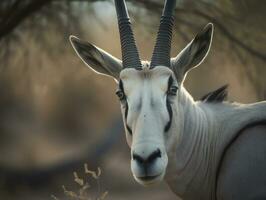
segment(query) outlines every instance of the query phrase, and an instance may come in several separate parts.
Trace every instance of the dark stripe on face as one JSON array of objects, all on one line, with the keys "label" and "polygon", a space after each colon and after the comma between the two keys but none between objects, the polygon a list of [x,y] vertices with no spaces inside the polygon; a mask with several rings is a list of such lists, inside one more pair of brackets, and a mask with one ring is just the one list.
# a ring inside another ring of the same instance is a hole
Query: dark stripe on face
[{"label": "dark stripe on face", "polygon": [[120,90],[124,93],[124,88],[122,80],[119,81],[119,86]]},{"label": "dark stripe on face", "polygon": [[128,108],[128,104],[126,101],[125,115],[125,119],[126,127],[129,133],[132,135],[132,129],[128,126],[127,122]]},{"label": "dark stripe on face", "polygon": [[168,90],[169,92],[171,85],[172,87],[173,82],[173,78],[174,77],[170,76],[168,82]]},{"label": "dark stripe on face", "polygon": [[[125,118],[126,128],[131,135],[132,135],[132,129],[128,126],[127,122],[128,110],[128,104],[126,98],[125,100],[125,105],[126,103],[125,112]],[[120,79],[119,83],[119,87],[120,89],[124,94],[125,96],[124,90],[123,83]]]},{"label": "dark stripe on face", "polygon": [[[169,98],[167,95],[166,104],[167,109],[169,116],[169,120],[165,126],[164,131],[165,132],[166,132],[170,129],[172,121],[172,118],[173,114],[171,105],[169,99]],[[173,83],[173,79],[172,76],[170,76],[168,82],[168,92]]]},{"label": "dark stripe on face", "polygon": [[164,132],[166,132],[170,129],[172,121],[172,114],[173,116],[172,108],[169,101],[168,97],[167,96],[166,105],[169,116],[169,120],[164,129]]}]

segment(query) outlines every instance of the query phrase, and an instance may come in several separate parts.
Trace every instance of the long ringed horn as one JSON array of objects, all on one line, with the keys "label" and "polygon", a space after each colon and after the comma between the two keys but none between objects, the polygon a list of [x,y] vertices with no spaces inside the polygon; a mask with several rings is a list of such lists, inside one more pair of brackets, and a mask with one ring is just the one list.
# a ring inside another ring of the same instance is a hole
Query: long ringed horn
[{"label": "long ringed horn", "polygon": [[156,42],[152,56],[150,67],[150,68],[154,68],[154,67],[159,65],[162,66],[170,67],[170,54],[171,48],[172,32],[174,21],[174,11],[176,4],[176,0],[166,0],[165,3],[163,13],[161,17],[159,29]]},{"label": "long ringed horn", "polygon": [[127,9],[125,2],[125,0],[115,0],[115,4],[116,10],[119,29],[121,46],[122,58],[123,68],[132,68],[141,69],[142,67],[139,55],[135,41],[129,17]]}]

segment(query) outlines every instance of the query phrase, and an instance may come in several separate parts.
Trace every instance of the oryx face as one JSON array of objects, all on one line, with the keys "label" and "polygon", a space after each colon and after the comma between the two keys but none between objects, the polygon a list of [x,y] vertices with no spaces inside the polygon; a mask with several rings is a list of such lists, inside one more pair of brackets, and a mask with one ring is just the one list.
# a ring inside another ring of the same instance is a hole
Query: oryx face
[{"label": "oryx face", "polygon": [[133,175],[138,182],[144,185],[148,185],[162,180],[167,168],[169,152],[172,147],[178,140],[178,132],[180,119],[178,107],[180,93],[179,92],[187,72],[191,69],[199,65],[208,53],[212,38],[213,29],[213,25],[209,24],[174,58],[170,59],[170,51],[175,0],[166,0],[164,11],[162,16],[157,39],[151,62],[141,62],[139,57],[124,0],[115,0],[115,4],[117,13],[120,35],[122,52],[122,61],[112,56],[103,50],[87,42],[79,40],[79,39],[71,35],[70,40],[76,52],[88,67],[97,73],[113,77],[119,85],[116,93],[120,100],[126,136],[128,144],[131,148],[131,168]]},{"label": "oryx face", "polygon": [[166,145],[171,136],[169,132],[172,124],[173,116],[172,104],[175,104],[176,95],[178,88],[178,84],[175,79],[174,73],[168,68],[161,66],[152,69],[144,68],[143,70],[127,69],[122,70],[120,74],[120,79],[117,94],[121,102],[121,106],[128,145],[131,147],[131,169],[136,180],[141,183],[146,185],[162,179],[164,175],[168,162]]}]

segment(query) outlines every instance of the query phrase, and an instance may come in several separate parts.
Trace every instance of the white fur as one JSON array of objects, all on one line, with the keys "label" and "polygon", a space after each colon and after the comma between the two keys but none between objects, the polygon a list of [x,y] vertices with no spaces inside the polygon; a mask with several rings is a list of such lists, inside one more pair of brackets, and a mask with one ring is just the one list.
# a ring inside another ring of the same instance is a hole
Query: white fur
[{"label": "white fur", "polygon": [[175,116],[175,122],[180,128],[173,130],[171,134],[179,134],[179,141],[177,141],[175,146],[168,156],[169,158],[169,162],[168,169],[166,173],[166,180],[173,191],[182,198],[188,200],[192,200],[196,199],[203,200],[215,199],[215,180],[219,162],[225,148],[239,131],[248,124],[266,119],[266,101],[248,105],[224,103],[211,103],[195,102],[183,87],[182,87],[179,94],[181,101],[178,102],[176,108],[179,112],[180,115]]},{"label": "white fur", "polygon": [[[168,121],[168,113],[166,109],[165,102],[168,76],[173,75],[169,68],[161,67],[157,67],[151,70],[138,71],[134,69],[126,69],[122,71],[120,77],[124,84],[125,92],[128,99],[129,109],[127,122],[132,128],[133,132],[133,136],[127,135],[128,142],[131,148],[131,152],[142,152],[147,155],[155,149],[160,148],[163,153],[162,158],[156,161],[151,175],[161,174],[161,176],[155,180],[146,182],[141,181],[137,177],[141,175],[138,167],[134,160],[131,161],[131,167],[133,175],[138,182],[144,185],[149,185],[157,182],[163,179],[163,175],[171,188],[176,194],[186,200],[201,199],[203,200],[214,199],[215,191],[215,181],[217,169],[223,150],[241,128],[250,123],[258,121],[266,118],[266,102],[246,105],[225,103],[213,103],[195,102],[182,85],[179,85],[179,90],[172,104],[173,116],[173,121],[170,130],[166,133],[163,132],[163,125]],[[150,103],[152,99],[155,101],[155,106],[151,108]],[[137,106],[142,101],[142,107],[138,111]]]}]

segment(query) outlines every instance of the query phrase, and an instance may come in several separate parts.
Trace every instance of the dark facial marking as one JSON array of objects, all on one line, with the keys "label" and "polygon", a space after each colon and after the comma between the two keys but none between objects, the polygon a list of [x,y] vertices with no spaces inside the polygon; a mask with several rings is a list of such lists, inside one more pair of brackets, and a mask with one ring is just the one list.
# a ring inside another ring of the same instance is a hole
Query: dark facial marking
[{"label": "dark facial marking", "polygon": [[171,75],[168,80],[168,89],[166,90],[170,90],[171,85],[172,87],[173,81],[173,77]]},{"label": "dark facial marking", "polygon": [[128,107],[128,103],[126,101],[125,114],[125,119],[126,127],[129,133],[132,135],[132,130],[127,123]]},{"label": "dark facial marking", "polygon": [[173,116],[172,108],[169,101],[168,96],[166,102],[167,109],[169,116],[169,120],[166,125],[164,129],[164,132],[166,132],[170,129],[172,121],[172,114]]},{"label": "dark facial marking", "polygon": [[[165,132],[166,132],[170,129],[172,121],[172,118],[173,114],[171,105],[169,99],[169,98],[167,95],[166,101],[166,105],[169,116],[169,120],[165,126],[164,131]],[[173,83],[173,79],[172,76],[170,76],[168,82],[168,90],[169,90]]]},{"label": "dark facial marking", "polygon": [[119,88],[124,94],[124,88],[122,80],[120,80],[119,83]]},{"label": "dark facial marking", "polygon": [[[128,109],[128,104],[125,98],[125,105],[126,103],[125,108],[125,118],[126,128],[131,135],[132,135],[132,130],[127,123]],[[124,94],[124,88],[122,80],[120,80],[119,83],[119,88]]]}]

